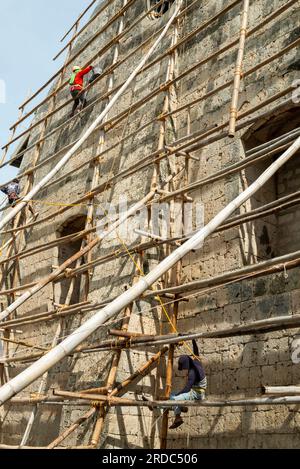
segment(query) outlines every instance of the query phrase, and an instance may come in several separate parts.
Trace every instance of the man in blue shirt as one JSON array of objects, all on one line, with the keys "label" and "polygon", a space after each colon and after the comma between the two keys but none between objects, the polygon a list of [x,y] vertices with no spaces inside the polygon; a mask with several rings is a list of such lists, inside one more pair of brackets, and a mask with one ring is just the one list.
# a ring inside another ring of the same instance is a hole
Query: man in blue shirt
[{"label": "man in blue shirt", "polygon": [[[184,401],[205,400],[205,393],[207,386],[207,381],[204,369],[200,360],[198,347],[195,340],[193,340],[193,357],[186,355],[180,356],[178,362],[178,371],[187,370],[187,381],[185,387],[180,392],[171,394],[170,400],[179,401]],[[183,424],[183,420],[181,416],[181,412],[187,412],[188,408],[186,407],[182,408],[177,405],[174,409],[175,419],[173,423],[170,427],[170,429],[174,429]]]}]

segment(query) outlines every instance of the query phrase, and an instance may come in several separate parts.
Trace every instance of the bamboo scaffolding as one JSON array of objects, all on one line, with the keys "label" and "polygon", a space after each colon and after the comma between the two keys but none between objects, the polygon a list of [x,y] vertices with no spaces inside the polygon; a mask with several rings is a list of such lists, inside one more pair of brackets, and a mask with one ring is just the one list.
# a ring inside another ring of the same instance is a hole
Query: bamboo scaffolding
[{"label": "bamboo scaffolding", "polygon": [[[267,275],[280,272],[284,269],[288,270],[300,264],[300,251],[298,251],[285,256],[267,261],[268,265],[264,267],[264,262],[254,266],[246,272],[242,269],[235,270],[215,277],[214,279],[200,280],[192,283],[179,286],[178,291],[181,288],[182,293],[186,289],[190,291],[200,290],[206,288],[211,288],[213,289],[225,286],[228,282],[233,283],[239,282],[246,278],[247,279],[263,275]],[[56,314],[60,317],[59,313],[50,315],[46,313],[42,313],[41,317],[36,319],[34,316],[29,317],[28,322],[25,321],[27,318],[5,322],[3,325],[6,328],[13,328],[13,327],[30,325],[41,322],[56,319]],[[73,308],[70,312],[60,313],[62,315],[69,315],[87,312],[97,309],[101,304],[96,304],[87,307],[86,309],[80,306]],[[146,299],[158,294],[161,295],[159,290],[156,292],[148,292],[145,297]],[[110,298],[107,302],[115,300],[114,298]],[[108,304],[103,302],[102,306],[106,306]]]},{"label": "bamboo scaffolding", "polygon": [[265,148],[260,151],[252,152],[248,157],[246,151],[246,158],[243,159],[224,168],[209,176],[170,193],[160,198],[163,200],[167,200],[176,196],[196,190],[203,186],[213,183],[228,176],[244,169],[247,167],[257,163],[257,162],[273,156],[280,151],[285,150],[291,142],[295,141],[300,134],[300,129],[296,130],[283,136],[280,140],[277,140],[275,144]]},{"label": "bamboo scaffolding", "polygon": [[[107,74],[112,73],[116,68],[122,64],[127,60],[135,53],[139,50],[143,48],[153,36],[159,34],[163,30],[163,26],[161,28],[155,31],[154,35],[149,38],[137,47],[134,51],[129,53],[125,58],[118,61],[113,69],[109,68],[105,70],[89,88],[91,87]],[[12,129],[17,126],[35,112],[39,109],[39,107],[45,104],[51,96],[51,94],[45,98],[21,119],[16,122],[11,128]],[[157,7],[157,3],[156,5],[150,8],[145,14],[140,17],[138,21],[134,22],[135,26],[140,21],[142,21],[152,11]],[[186,7],[181,13],[177,16],[180,17],[186,13],[194,4],[191,4]],[[99,51],[95,56],[91,57],[89,61],[86,65],[94,61],[99,55]],[[112,41],[105,44],[104,48],[105,52],[109,47],[113,45]],[[40,90],[41,93],[48,85],[44,85]],[[132,29],[132,25],[131,24],[130,29],[126,30],[126,33]],[[213,22],[217,17],[212,19]],[[200,0],[196,0],[194,3]],[[235,4],[237,0],[235,0]],[[121,39],[120,37],[117,39]]]},{"label": "bamboo scaffolding", "polygon": [[[64,35],[60,41],[61,42],[63,42],[66,38],[81,20],[90,9],[96,2],[98,0],[92,0],[92,1],[79,16],[75,22],[70,28]],[[114,0],[108,0],[104,3],[103,3],[99,10],[92,18],[88,20],[88,21],[80,31],[81,33],[92,21],[104,11]],[[64,48],[65,51],[65,49],[70,43],[70,41]]]},{"label": "bamboo scaffolding", "polygon": [[[260,177],[235,199],[230,203],[202,229],[189,240],[177,249],[148,274],[140,279],[136,284],[121,295],[114,301],[97,313],[57,346],[24,371],[0,388],[0,401],[1,405],[22,390],[66,356],[91,335],[99,326],[103,324],[109,319],[113,317],[129,304],[139,297],[166,272],[189,252],[194,249],[203,244],[204,240],[240,206],[254,194],[300,149],[300,136],[295,143],[278,158]],[[170,24],[176,16],[170,18]],[[177,9],[174,14],[177,15]]]},{"label": "bamboo scaffolding", "polygon": [[229,129],[229,136],[234,138],[235,134],[235,127],[238,114],[238,103],[240,87],[241,80],[242,74],[242,67],[244,55],[245,44],[247,32],[248,21],[249,9],[250,0],[243,0],[243,6],[240,37],[238,53],[235,70],[234,77],[234,82],[232,100],[230,112]]},{"label": "bamboo scaffolding", "polygon": [[[120,60],[113,66],[108,67],[99,75],[95,81],[87,86],[86,90],[93,88],[101,79],[110,74],[114,72],[114,70],[127,60],[139,50],[149,43],[154,36],[159,34],[163,30],[163,26],[151,36],[147,39],[135,49],[129,53],[126,57]],[[128,26],[119,36],[115,36],[104,45],[101,50],[97,52],[97,54],[90,58],[89,62],[84,65],[86,66],[88,65],[110,49],[115,43],[115,42],[119,41],[127,34],[140,22],[147,16],[148,12],[152,11],[156,7],[152,7],[150,10],[142,15],[135,21]],[[11,128],[17,126],[39,109],[39,108],[46,103],[51,96],[51,94],[47,95],[43,100],[24,116],[15,123]],[[73,101],[69,99],[54,111],[53,110],[53,114],[59,111]],[[64,84],[60,86],[59,91],[61,91],[69,82],[65,82]],[[115,93],[123,84],[123,83],[113,90]],[[97,100],[98,101],[110,97],[109,96],[104,96]],[[35,126],[43,121],[42,118],[38,123],[34,123],[34,127]],[[30,130],[28,129],[23,135]],[[70,118],[68,122],[72,120]],[[45,87],[40,90],[42,91]]]},{"label": "bamboo scaffolding", "polygon": [[[83,47],[79,48],[73,56],[66,62],[65,67],[69,66],[72,62],[84,52],[87,47],[93,43],[95,39],[96,39],[112,24],[119,18],[119,16],[123,14],[123,9],[120,9],[114,16],[110,18],[104,26],[98,31],[85,43]],[[63,68],[60,68],[43,86],[21,105],[21,107],[25,107],[28,103],[37,97],[47,86],[51,84],[52,81],[56,79],[63,70]],[[128,7],[132,5],[136,0],[128,0]],[[88,66],[87,62],[84,66]],[[63,84],[65,86],[67,82]]]},{"label": "bamboo scaffolding", "polygon": [[[300,37],[293,42],[275,54],[244,73],[244,77],[248,76],[267,64],[283,55],[299,45],[300,43]],[[191,102],[184,105],[166,114],[166,118],[184,110],[189,107],[198,103],[203,100],[213,96],[213,95],[229,86],[234,82],[231,80],[216,88]],[[40,164],[36,166],[37,168],[48,163],[52,159],[58,155],[62,150],[59,151],[59,152],[44,160]],[[102,156],[108,151],[112,150],[116,146],[118,145],[123,141],[121,141],[111,147],[101,155],[97,155],[95,158]],[[80,165],[77,169],[80,169],[93,160],[93,157],[90,160]],[[22,177],[31,172],[33,170],[28,169],[28,170],[23,172],[19,177]],[[144,128],[154,123],[155,119],[147,123],[141,128]],[[130,134],[123,139],[124,141],[129,138],[133,136],[137,132],[133,132],[133,134]],[[72,171],[64,176],[66,177],[74,172]],[[4,185],[8,184],[13,181],[7,181]],[[58,179],[57,182],[61,179]],[[54,182],[49,184],[56,183]]]},{"label": "bamboo scaffolding", "polygon": [[115,222],[111,224],[107,231],[100,236],[98,236],[78,252],[72,256],[49,275],[41,280],[28,290],[24,294],[8,307],[0,313],[0,321],[2,321],[16,310],[20,306],[23,304],[36,293],[58,277],[58,275],[64,271],[76,261],[82,257],[101,242],[113,232],[131,216],[135,214],[141,207],[155,195],[151,192],[131,208]]},{"label": "bamboo scaffolding", "polygon": [[[213,59],[220,54],[221,54],[232,48],[239,43],[239,38],[238,38],[222,48],[217,50],[209,56],[196,64],[179,75],[170,84],[175,84],[176,82],[203,65]],[[291,0],[285,5],[284,5],[266,18],[260,23],[255,27],[248,31],[248,37],[256,33],[259,29],[263,27],[278,16],[279,16],[293,5],[297,0]],[[155,90],[155,94],[152,93],[148,95],[148,99],[151,99],[152,95],[154,97],[161,91],[161,87]],[[108,97],[104,95],[94,101],[93,105],[98,102]],[[147,66],[148,67],[156,64],[158,60],[156,60]],[[115,120],[120,118],[120,116],[116,116],[111,119]],[[28,147],[25,151],[29,151],[32,147]],[[60,126],[54,131],[57,131],[62,127]],[[123,116],[124,110],[121,114],[125,119],[126,115]],[[48,136],[54,135],[51,132]],[[87,110],[91,105],[84,109]],[[219,15],[215,15],[217,19]],[[114,88],[111,92],[115,92]],[[141,72],[145,70],[147,69],[142,69]],[[216,20],[214,16],[213,21]],[[67,125],[67,121],[66,123],[62,125]],[[21,134],[20,137],[23,135],[25,134]],[[36,145],[39,141],[35,143]],[[166,56],[165,54],[163,58]],[[107,122],[110,123],[110,121]]]},{"label": "bamboo scaffolding", "polygon": [[73,146],[53,169],[37,184],[35,188],[31,190],[18,206],[11,210],[9,214],[0,221],[0,230],[23,209],[26,205],[47,182],[52,179],[69,160],[93,132],[100,122],[101,123],[110,110],[130,85],[136,77],[138,73],[143,67],[149,58],[157,48],[162,39],[164,38],[177,15],[179,9],[176,9],[175,13],[167,23],[163,31],[146,54],[144,56],[138,65],[130,75],[126,82],[119,90],[101,113],[91,125],[83,134],[78,142]]},{"label": "bamboo scaffolding", "polygon": [[[116,182],[116,179],[123,179],[135,173],[137,170],[136,167],[133,171],[126,170],[102,184],[91,193],[89,193],[78,199],[74,203],[60,209],[48,216],[33,223],[17,228],[20,230],[30,228],[53,218],[54,217],[59,215],[70,209],[70,205],[73,206],[84,202],[99,193],[103,191],[103,188],[107,188],[112,182]],[[190,135],[191,139],[193,137],[194,141],[184,144],[179,148],[181,149],[189,147],[189,151],[195,151],[221,139],[227,135],[226,132],[220,133],[215,136],[202,141],[202,138],[211,135],[211,131],[206,132],[200,131]],[[258,120],[273,115],[281,110],[286,109],[287,106],[293,104],[291,98],[288,99],[276,106],[270,110],[266,111],[255,117],[247,119],[236,127],[240,130],[250,125]],[[248,116],[250,112],[255,112],[265,106],[287,94],[294,90],[293,85],[282,92],[277,94],[256,106],[249,111],[245,112],[244,115]],[[143,163],[150,158],[148,156],[142,160],[142,164],[132,165],[138,167],[138,170],[142,170],[150,164],[153,164],[160,159],[173,154],[173,152],[169,152],[166,156],[165,154],[159,156],[157,151],[149,155],[152,157],[156,157],[152,162]],[[226,127],[229,123],[226,123],[214,128],[215,133],[216,132]],[[7,234],[15,231],[14,229],[0,232],[0,234]],[[186,138],[183,138],[176,142],[186,141]],[[196,144],[193,142],[201,140],[201,143]],[[243,115],[241,113],[240,119]],[[178,190],[174,192],[177,194]],[[170,196],[175,193],[173,192]]]},{"label": "bamboo scaffolding", "polygon": [[281,149],[282,149],[282,148],[281,147]]},{"label": "bamboo scaffolding", "polygon": [[[284,210],[300,204],[300,190],[294,193],[276,200],[276,201],[264,205],[258,208],[240,215],[230,218],[226,224],[220,226],[215,232],[221,232],[257,219],[268,216],[282,210]],[[91,266],[96,266],[102,263],[106,263],[115,259],[117,254],[113,253],[104,257],[97,258],[92,261],[73,269],[68,269],[67,276],[69,278],[75,277],[91,269]],[[0,295],[7,295],[24,290],[28,288],[36,285],[36,283],[32,283],[17,287],[13,289],[0,291]],[[130,248],[131,253],[148,250],[158,244],[155,242],[151,244],[147,243]],[[180,243],[185,242],[189,237],[177,238],[164,239],[160,244],[173,244],[180,245]],[[62,281],[66,277],[61,275],[57,277],[56,282]],[[128,253],[123,253],[122,256],[128,256]],[[40,314],[44,315],[49,315],[49,312]],[[167,293],[163,294],[168,297]]]},{"label": "bamboo scaffolding", "polygon": [[[263,216],[267,216],[279,210],[286,209],[298,204],[299,204],[299,196],[300,192],[299,191],[295,193],[281,198],[274,202],[265,205],[245,214],[230,218],[226,224],[219,227],[217,232],[234,227],[242,223],[248,223],[248,222]],[[23,325],[30,322],[33,318],[35,323],[46,318],[51,319],[52,315],[55,317],[68,316],[69,314],[73,314],[73,306],[70,312],[66,311],[59,313],[57,311],[41,313],[39,315],[29,316],[20,320],[9,321],[5,323],[5,327],[16,325]],[[268,268],[274,266],[276,269],[271,271],[273,272],[278,270],[278,262],[285,262],[286,268],[292,268],[294,264],[294,260],[299,260],[298,252],[285,256],[268,261]],[[83,304],[87,312],[100,306],[100,302],[94,305],[90,305],[85,302]],[[265,269],[265,264],[260,264],[255,266],[254,275],[258,268],[260,275],[261,269]],[[79,268],[79,272],[69,272],[68,276],[77,275],[82,271]],[[84,308],[79,307],[75,308],[75,312],[82,312]],[[115,254],[112,254],[109,259],[105,256],[105,260],[115,259]],[[140,249],[144,250],[152,246],[142,245]],[[100,261],[96,259],[93,265],[97,265]],[[231,273],[234,277],[235,271]],[[184,241],[189,238],[183,238]],[[252,270],[250,265],[250,267],[250,273]],[[246,274],[250,274],[248,270]],[[289,261],[292,261],[290,266]],[[133,248],[131,251],[134,252]]]},{"label": "bamboo scaffolding", "polygon": [[[161,351],[154,356],[138,370],[125,380],[112,390],[109,394],[109,398],[112,396],[116,396],[125,392],[129,386],[133,384],[135,381],[140,379],[150,372],[152,368],[155,364],[160,358],[168,349],[168,347],[164,347]],[[61,435],[50,444],[48,445],[48,449],[53,449],[57,446],[78,427],[78,421],[74,424]],[[99,439],[98,436],[101,432],[101,427],[99,432],[97,428],[97,435],[93,434],[91,445],[94,447],[97,443]],[[64,391],[54,391],[54,396],[58,395],[61,393],[69,393]],[[104,420],[104,415],[101,415],[100,418]],[[89,397],[89,392],[85,394]],[[92,409],[94,414],[96,409]],[[92,393],[91,396],[95,396]],[[92,397],[90,401],[93,401]],[[88,414],[85,414],[84,418]],[[104,409],[101,410],[104,412]]]}]

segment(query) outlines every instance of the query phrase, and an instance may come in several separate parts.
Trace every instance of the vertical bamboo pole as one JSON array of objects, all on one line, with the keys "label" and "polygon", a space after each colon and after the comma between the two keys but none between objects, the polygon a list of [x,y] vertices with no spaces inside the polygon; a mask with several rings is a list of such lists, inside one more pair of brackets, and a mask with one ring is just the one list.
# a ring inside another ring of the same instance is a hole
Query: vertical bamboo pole
[{"label": "vertical bamboo pole", "polygon": [[[100,406],[97,413],[97,418],[91,439],[91,446],[96,449],[99,443],[104,427],[106,412],[105,406],[101,405]],[[121,351],[117,351],[113,356],[110,372],[107,381],[106,386],[109,390],[113,387],[116,380],[117,371],[121,356]],[[90,202],[88,210],[86,229],[92,228],[93,222],[95,197]],[[100,174],[100,162],[98,159],[94,164],[94,171],[92,183],[92,188],[97,186],[99,184]],[[123,331],[127,331],[132,310],[132,305],[125,309],[125,318],[123,322],[122,329]],[[100,130],[99,146],[97,154],[101,154],[104,148],[106,141],[106,135],[105,130]],[[116,44],[113,55],[112,66],[118,62],[120,50],[119,40]],[[91,270],[88,270],[86,274],[85,291],[85,299],[88,299]],[[125,17],[124,13],[120,18],[117,36],[118,36],[124,31]],[[108,78],[107,89],[108,93],[113,89],[114,83],[114,73],[111,73]],[[89,263],[92,259],[92,253],[89,251],[86,262]],[[129,1],[127,0],[123,0],[123,9]],[[108,118],[108,114],[105,118],[104,123]],[[88,241],[92,239],[90,234]],[[106,100],[109,101],[110,97]]]},{"label": "vertical bamboo pole", "polygon": [[229,130],[229,136],[234,138],[235,134],[236,124],[238,113],[238,101],[240,88],[240,84],[242,75],[242,68],[247,30],[248,23],[249,7],[250,0],[244,0],[243,3],[240,38],[238,54],[236,64],[234,80],[233,93],[230,113]]},{"label": "vertical bamboo pole", "polygon": [[[25,447],[30,436],[32,430],[39,406],[35,405],[31,413],[23,436],[20,444],[20,448]],[[57,344],[62,331],[63,323],[63,319],[61,319],[54,335],[51,348],[54,348]],[[38,390],[38,394],[43,394],[46,388],[49,372],[46,372],[42,377]],[[72,294],[75,282],[75,277],[71,282],[70,288],[67,297],[67,302],[70,301]],[[65,63],[69,60],[72,51],[73,45],[73,40],[68,48],[68,52]],[[52,100],[49,113],[54,109],[56,102],[57,94],[55,93]],[[56,87],[57,90],[62,82],[65,70],[65,68],[61,73],[59,81]],[[41,149],[42,148],[38,147],[38,154],[34,163],[34,167],[39,159]],[[77,33],[78,27],[78,22],[77,22],[74,29],[74,32],[73,39]],[[43,132],[47,131],[46,130],[47,124],[47,118],[45,119]],[[31,173],[32,178],[31,183],[33,185],[33,173]],[[53,289],[54,294],[55,289]]]}]

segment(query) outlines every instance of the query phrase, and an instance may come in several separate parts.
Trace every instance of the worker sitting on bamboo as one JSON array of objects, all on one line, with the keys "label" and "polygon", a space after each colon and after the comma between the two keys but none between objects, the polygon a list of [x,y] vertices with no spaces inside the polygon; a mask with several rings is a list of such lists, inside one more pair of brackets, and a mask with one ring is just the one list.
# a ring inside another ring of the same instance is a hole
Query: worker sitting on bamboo
[{"label": "worker sitting on bamboo", "polygon": [[13,182],[10,183],[5,187],[0,190],[7,195],[9,204],[11,205],[15,204],[18,199],[19,199],[20,189],[20,184],[18,179],[14,179]]},{"label": "worker sitting on bamboo", "polygon": [[[185,387],[180,392],[171,394],[170,400],[179,401],[184,401],[205,400],[205,391],[207,387],[207,381],[204,369],[200,360],[198,347],[195,340],[193,340],[193,357],[186,355],[180,356],[178,362],[178,371],[185,370],[187,373],[187,382]],[[175,419],[173,423],[170,427],[170,429],[174,429],[183,424],[183,420],[181,416],[181,412],[187,412],[189,408],[176,406],[174,409]]]},{"label": "worker sitting on bamboo", "polygon": [[71,87],[70,90],[74,103],[71,115],[71,117],[74,116],[75,112],[78,107],[81,111],[86,105],[86,93],[84,92],[84,88],[83,84],[84,76],[88,74],[92,69],[93,71],[93,66],[90,66],[84,69],[78,66],[74,66],[72,75],[71,75],[69,83]]}]

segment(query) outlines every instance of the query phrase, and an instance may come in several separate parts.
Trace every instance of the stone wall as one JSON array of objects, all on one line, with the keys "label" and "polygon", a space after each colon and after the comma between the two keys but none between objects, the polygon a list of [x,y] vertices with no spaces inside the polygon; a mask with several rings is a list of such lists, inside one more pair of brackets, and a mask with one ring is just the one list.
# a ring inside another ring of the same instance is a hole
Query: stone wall
[{"label": "stone wall", "polygon": [[[199,342],[209,382],[208,399],[260,395],[262,385],[298,384],[299,366],[291,363],[290,348],[293,337],[300,331],[292,329],[275,333]],[[168,446],[174,448],[299,447],[299,413],[295,406],[267,406],[243,408],[200,408],[190,410],[183,427],[168,435]],[[282,272],[217,288],[209,294],[197,294],[186,303],[179,305],[179,331],[212,330],[268,317],[299,313],[299,270],[295,268],[285,278]],[[106,151],[101,160],[101,183],[157,149],[160,122],[154,119],[162,112],[164,95],[162,90],[106,133]],[[191,253],[182,261],[181,283],[199,279],[206,279],[260,260],[257,247],[252,247],[258,238],[259,221],[251,224],[248,230],[241,226],[212,235],[201,249]],[[72,203],[90,190],[93,166],[80,166],[99,151],[99,131],[96,131],[60,173],[58,182],[51,183],[39,193],[35,206],[41,219],[65,205]],[[101,446],[108,448],[124,448],[159,447],[160,415],[146,409],[124,408],[112,409],[106,421]],[[105,384],[112,357],[110,351],[67,358],[51,370],[47,382],[47,389],[80,390]],[[238,37],[240,4],[197,34],[180,48],[176,61],[176,76]],[[292,65],[297,62],[297,52],[294,48],[283,58],[246,77],[243,83],[239,102],[240,112],[244,112],[291,85],[297,73]],[[225,123],[228,119],[231,97],[231,86],[175,115],[167,129],[167,143],[191,133]],[[182,106],[232,79],[236,56],[236,45],[176,82],[174,93],[178,106]],[[244,70],[248,70],[294,40],[299,18],[299,7],[295,5],[288,13],[284,13],[247,39]],[[189,183],[200,180],[245,157],[245,140],[250,127],[238,132],[234,140],[224,137],[194,152],[200,161],[189,160]],[[132,261],[126,257],[117,257],[112,261],[96,265],[90,283],[89,301],[103,301],[116,296],[132,283],[136,273]],[[203,203],[205,222],[209,221],[251,181],[247,172],[243,171],[201,186],[191,193],[195,203]],[[35,173],[38,182],[61,157],[64,147],[77,139],[104,107],[105,101],[99,101],[85,112],[82,118],[77,118],[46,139],[40,157],[41,162],[55,152],[63,150]],[[79,417],[86,409],[78,407],[43,407],[39,411],[29,444],[41,446],[47,444]],[[129,206],[149,192],[153,168],[149,167],[118,182],[96,197],[97,208],[108,202],[116,206],[127,195]],[[115,116],[159,87],[166,79],[168,56],[139,75],[133,87],[126,92],[108,116]],[[86,205],[80,205],[67,210],[47,222],[38,225],[27,234],[27,248],[58,238],[65,225],[86,214]],[[143,300],[134,304],[129,330],[157,335],[162,329],[162,318],[153,302]],[[31,256],[30,260],[21,261],[22,283],[29,283],[50,273],[59,260],[58,248]],[[181,19],[179,25],[180,37],[185,35],[215,14],[230,2],[217,0],[206,2],[198,1]],[[173,11],[173,7],[160,19],[146,18],[121,41],[120,60],[162,26]],[[18,444],[25,429],[31,407],[15,408],[4,407],[9,411],[1,427],[1,441],[10,444]],[[54,289],[50,284],[17,311],[20,316],[52,310],[61,293],[61,285],[56,284]],[[162,359],[159,369],[146,376],[128,393],[128,397],[161,394],[164,388],[165,363]],[[122,352],[117,381],[122,381],[152,356],[153,352],[140,350]],[[57,321],[22,327],[24,338],[36,344],[46,343],[50,345],[57,326]],[[250,8],[250,29],[284,4],[283,0],[257,1]],[[122,2],[116,0],[79,38],[74,53],[118,10]],[[293,252],[298,247],[297,224],[298,211],[297,207],[281,213],[277,235],[283,230],[283,223],[292,223],[288,242]],[[76,63],[84,63],[117,32],[117,22],[85,49]],[[146,46],[115,70],[115,85],[122,84],[147,50]],[[278,187],[284,187],[278,196],[286,194],[286,185],[297,188],[298,172],[292,161],[287,172],[281,171]],[[89,422],[64,442],[66,446],[87,444],[93,427]],[[107,255],[119,247],[120,239],[115,238],[106,240],[92,252],[93,259]],[[70,112],[70,106],[55,114],[48,123],[47,134],[64,123]],[[66,335],[94,313],[73,316],[64,323],[62,336]],[[126,26],[143,13],[147,2],[134,2],[126,15]],[[94,86],[88,96],[89,102],[106,92],[105,78]],[[166,254],[155,247],[148,254],[150,268]],[[112,63],[113,50],[109,49],[97,63],[104,67]],[[26,152],[21,169],[31,166],[36,149]],[[171,45],[172,32],[159,45],[155,57]],[[106,337],[106,326],[92,336],[89,344]],[[25,363],[9,369],[12,377],[27,367]],[[59,104],[69,98],[66,87],[57,97]],[[41,126],[31,132],[30,144],[39,138]],[[174,388],[178,389],[182,384],[174,366]],[[115,142],[139,129],[140,131],[117,146]],[[167,166],[164,162],[161,167],[162,181],[167,175]],[[35,118],[44,116],[48,108],[45,104]],[[37,382],[23,393],[37,392]],[[241,212],[254,207],[246,203]],[[134,242],[125,238],[124,242],[131,246]],[[71,175],[70,170],[81,167]],[[120,321],[112,325],[119,328]]]}]

